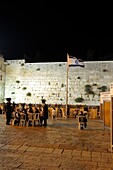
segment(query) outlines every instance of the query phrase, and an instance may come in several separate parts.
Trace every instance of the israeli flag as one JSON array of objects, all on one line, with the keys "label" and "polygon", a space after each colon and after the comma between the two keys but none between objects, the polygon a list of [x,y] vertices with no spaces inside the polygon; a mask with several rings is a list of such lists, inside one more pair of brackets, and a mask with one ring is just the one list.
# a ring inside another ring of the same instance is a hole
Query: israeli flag
[{"label": "israeli flag", "polygon": [[68,61],[68,63],[69,67],[74,66],[75,67],[76,66],[85,67],[85,66],[82,60],[80,59],[75,58],[77,57],[69,56]]}]

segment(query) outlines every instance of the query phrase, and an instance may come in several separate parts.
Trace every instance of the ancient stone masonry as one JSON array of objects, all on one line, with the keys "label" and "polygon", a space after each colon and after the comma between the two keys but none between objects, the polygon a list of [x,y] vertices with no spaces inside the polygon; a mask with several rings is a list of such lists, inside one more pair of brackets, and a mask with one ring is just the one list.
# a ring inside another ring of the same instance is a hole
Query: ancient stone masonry
[{"label": "ancient stone masonry", "polygon": [[3,103],[4,102],[5,88],[5,78],[6,70],[3,56],[0,54],[0,103]]},{"label": "ancient stone masonry", "polygon": [[[41,103],[41,99],[44,98],[46,99],[48,104],[66,104],[66,88],[67,62],[40,63],[26,63],[25,60],[8,60],[4,62],[4,58],[0,56],[0,102],[6,101],[4,99],[10,96],[15,103],[25,102],[28,103]],[[82,104],[95,105],[100,105],[100,91],[109,91],[110,83],[113,82],[113,61],[91,61],[89,62],[85,62],[85,68],[77,67],[69,67],[68,88],[68,103],[72,105],[79,104],[82,102]]]}]

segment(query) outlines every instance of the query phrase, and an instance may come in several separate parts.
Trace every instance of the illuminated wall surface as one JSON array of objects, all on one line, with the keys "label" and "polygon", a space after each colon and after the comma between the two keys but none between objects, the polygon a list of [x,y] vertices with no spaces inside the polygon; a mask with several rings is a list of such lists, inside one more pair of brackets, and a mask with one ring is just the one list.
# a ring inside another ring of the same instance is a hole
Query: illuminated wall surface
[{"label": "illuminated wall surface", "polygon": [[0,54],[0,103],[3,103],[5,94],[5,79],[6,69],[3,56]]},{"label": "illuminated wall surface", "polygon": [[[67,80],[66,62],[43,63],[25,63],[25,60],[10,60],[4,61],[1,55],[0,60],[0,103],[5,102],[5,98],[10,97],[16,103],[37,103],[35,104],[41,103],[42,96],[46,99],[48,104],[66,104],[66,78]],[[69,67],[68,86],[68,103],[73,105],[81,103],[79,102],[75,102],[76,98],[80,97],[84,99],[83,104],[92,105],[100,105],[100,96],[99,96],[102,86],[107,87],[106,91],[109,91],[110,83],[113,82],[113,61],[94,61],[89,62],[85,62],[85,68],[79,67]],[[86,90],[85,86],[90,86],[90,90]]]}]

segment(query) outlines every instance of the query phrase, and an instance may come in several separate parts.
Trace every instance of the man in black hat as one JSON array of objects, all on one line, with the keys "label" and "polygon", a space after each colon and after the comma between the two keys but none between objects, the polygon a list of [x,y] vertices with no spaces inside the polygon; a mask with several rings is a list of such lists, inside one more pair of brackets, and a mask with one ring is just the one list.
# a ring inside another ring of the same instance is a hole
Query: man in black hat
[{"label": "man in black hat", "polygon": [[10,121],[12,112],[13,110],[11,104],[11,98],[7,98],[6,101],[7,99],[6,108],[5,106],[6,112],[6,125],[10,125]]},{"label": "man in black hat", "polygon": [[42,112],[41,110],[42,114],[41,112],[40,122],[42,127],[42,123],[44,119],[44,126],[46,127],[47,126],[48,112],[48,107],[46,103],[46,100],[44,99],[42,99],[42,104],[41,108]]}]

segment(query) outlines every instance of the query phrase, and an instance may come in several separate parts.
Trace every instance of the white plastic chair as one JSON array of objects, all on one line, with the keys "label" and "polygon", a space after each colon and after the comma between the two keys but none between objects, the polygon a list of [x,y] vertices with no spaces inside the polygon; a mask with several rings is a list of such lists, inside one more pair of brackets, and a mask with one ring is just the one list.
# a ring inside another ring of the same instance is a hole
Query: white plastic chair
[{"label": "white plastic chair", "polygon": [[34,126],[36,126],[36,122],[38,122],[39,125],[40,121],[39,113],[34,113]]}]

